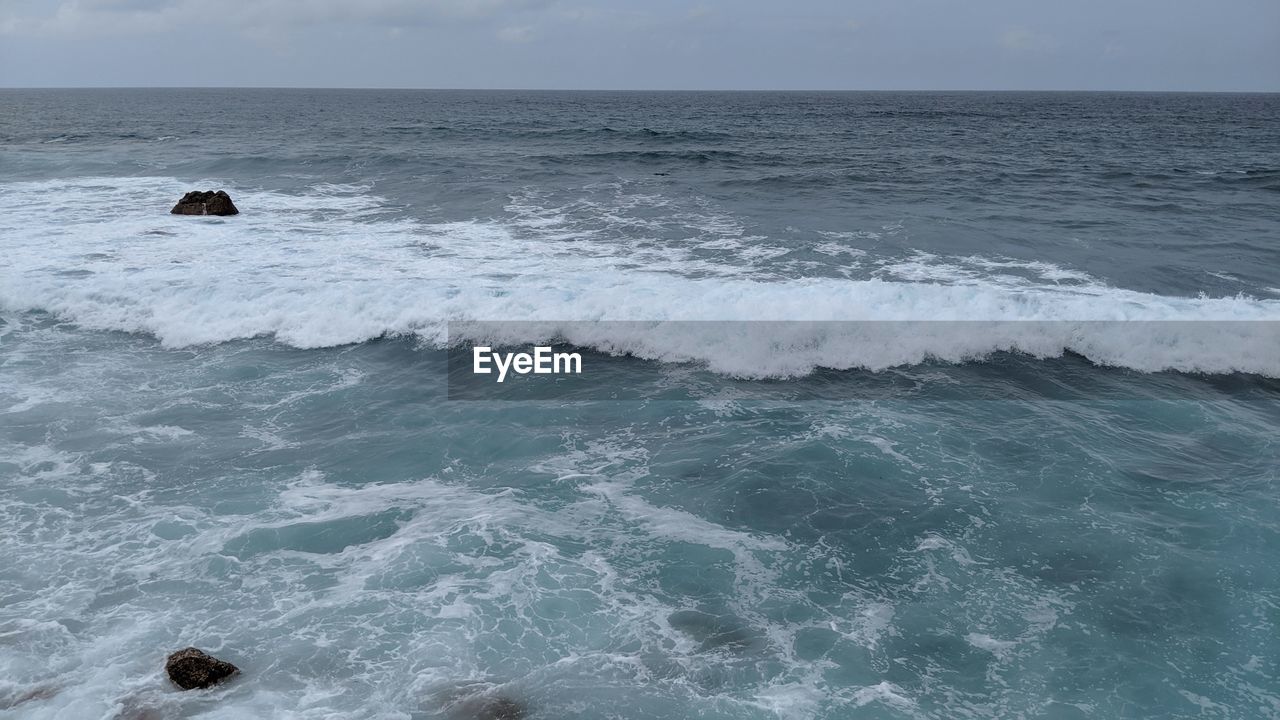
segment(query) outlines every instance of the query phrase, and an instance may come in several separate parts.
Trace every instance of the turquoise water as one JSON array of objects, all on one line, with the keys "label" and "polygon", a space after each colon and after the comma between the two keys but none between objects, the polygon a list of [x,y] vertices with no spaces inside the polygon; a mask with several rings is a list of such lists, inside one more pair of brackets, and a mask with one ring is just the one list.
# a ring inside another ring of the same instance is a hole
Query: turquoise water
[{"label": "turquoise water", "polygon": [[[176,351],[142,337],[87,332],[44,319],[10,320],[3,344],[5,416],[4,665],[10,693],[53,685],[53,699],[20,705],[23,717],[100,716],[117,706],[152,708],[167,716],[432,717],[439,695],[458,682],[489,682],[530,705],[533,717],[1136,717],[1214,713],[1264,717],[1273,710],[1277,531],[1275,405],[1241,398],[1095,401],[890,401],[781,403],[721,396],[687,401],[552,403],[446,401],[436,353],[401,340],[306,352],[258,340]],[[166,690],[156,674],[165,650],[192,642],[216,651],[244,668],[245,677],[208,697]]]},{"label": "turquoise water", "polygon": [[[0,716],[20,718],[476,718],[468,697],[510,697],[535,718],[1280,718],[1280,432],[1274,146],[1249,135],[1277,112],[1275,96],[639,96],[302,93],[272,106],[260,92],[6,93],[0,162],[12,170],[0,191],[0,637]],[[510,343],[565,339],[582,348],[592,384],[569,393],[500,400],[464,391],[448,373],[450,337],[465,321],[549,321],[500,325]],[[161,675],[164,655],[191,644],[238,664],[243,675],[214,691],[179,693]],[[168,206],[191,187],[227,187],[244,214],[228,219],[169,217]],[[974,146],[950,133],[1056,139],[1044,157]],[[318,133],[291,139],[278,127],[319,104]],[[211,136],[250,143],[254,155],[200,150]],[[919,143],[887,143],[874,166],[868,147],[896,126]],[[192,138],[183,131],[209,102],[227,108]],[[942,321],[914,334],[872,320]],[[1110,177],[1120,147],[1133,175]],[[1117,124],[1111,134],[1088,135],[1101,116]]]}]

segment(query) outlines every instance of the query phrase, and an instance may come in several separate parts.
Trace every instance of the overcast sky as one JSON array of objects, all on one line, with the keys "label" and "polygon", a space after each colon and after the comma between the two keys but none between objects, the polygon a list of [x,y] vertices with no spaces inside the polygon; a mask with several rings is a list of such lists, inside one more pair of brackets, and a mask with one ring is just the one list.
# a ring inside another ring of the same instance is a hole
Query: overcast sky
[{"label": "overcast sky", "polygon": [[1280,91],[1280,0],[38,0],[0,0],[0,86],[289,86],[334,87],[676,89],[1083,89]]}]

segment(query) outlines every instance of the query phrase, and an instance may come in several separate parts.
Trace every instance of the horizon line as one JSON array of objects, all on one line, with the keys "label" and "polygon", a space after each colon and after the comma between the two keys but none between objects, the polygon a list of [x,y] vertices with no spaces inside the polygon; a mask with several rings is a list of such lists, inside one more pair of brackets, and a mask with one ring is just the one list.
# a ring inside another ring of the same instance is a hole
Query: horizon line
[{"label": "horizon line", "polygon": [[828,88],[571,88],[467,87],[356,86],[265,85],[0,85],[0,90],[296,90],[405,91],[432,92],[557,92],[620,93],[1083,93],[1166,94],[1256,94],[1263,95],[1280,94],[1280,90],[1236,89],[1138,89],[1004,88],[902,88],[896,89],[878,88],[846,89]]}]

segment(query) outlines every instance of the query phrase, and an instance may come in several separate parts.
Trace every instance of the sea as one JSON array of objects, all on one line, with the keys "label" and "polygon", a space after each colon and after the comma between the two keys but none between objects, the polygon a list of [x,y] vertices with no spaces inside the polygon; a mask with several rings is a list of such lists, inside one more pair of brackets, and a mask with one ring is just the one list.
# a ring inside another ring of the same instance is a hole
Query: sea
[{"label": "sea", "polygon": [[[1280,94],[383,91],[279,89],[0,90],[0,717],[28,719],[671,719],[1280,718]],[[498,350],[547,345],[582,355],[581,377],[477,378],[465,366],[480,341]],[[163,675],[166,654],[193,645],[239,666],[241,675],[211,690],[180,692]],[[227,190],[241,214],[198,218],[168,212],[187,190]]]}]

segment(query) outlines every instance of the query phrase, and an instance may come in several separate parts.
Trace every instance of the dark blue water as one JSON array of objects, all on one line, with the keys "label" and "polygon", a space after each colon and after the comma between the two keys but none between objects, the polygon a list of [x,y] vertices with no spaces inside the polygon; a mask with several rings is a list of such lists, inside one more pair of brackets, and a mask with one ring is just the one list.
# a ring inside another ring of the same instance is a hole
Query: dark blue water
[{"label": "dark blue water", "polygon": [[[531,93],[223,90],[0,91],[0,689],[0,712],[19,717],[475,717],[476,697],[511,697],[533,718],[1276,717],[1279,712],[1280,393],[1280,95]],[[517,387],[515,403],[466,392],[448,373],[447,348],[480,328],[503,344],[563,341],[587,353],[589,383],[560,394]],[[177,693],[160,674],[164,654],[194,644],[238,663],[244,675],[211,693]],[[167,209],[187,189],[226,188],[243,213],[231,218],[170,217]]]}]

